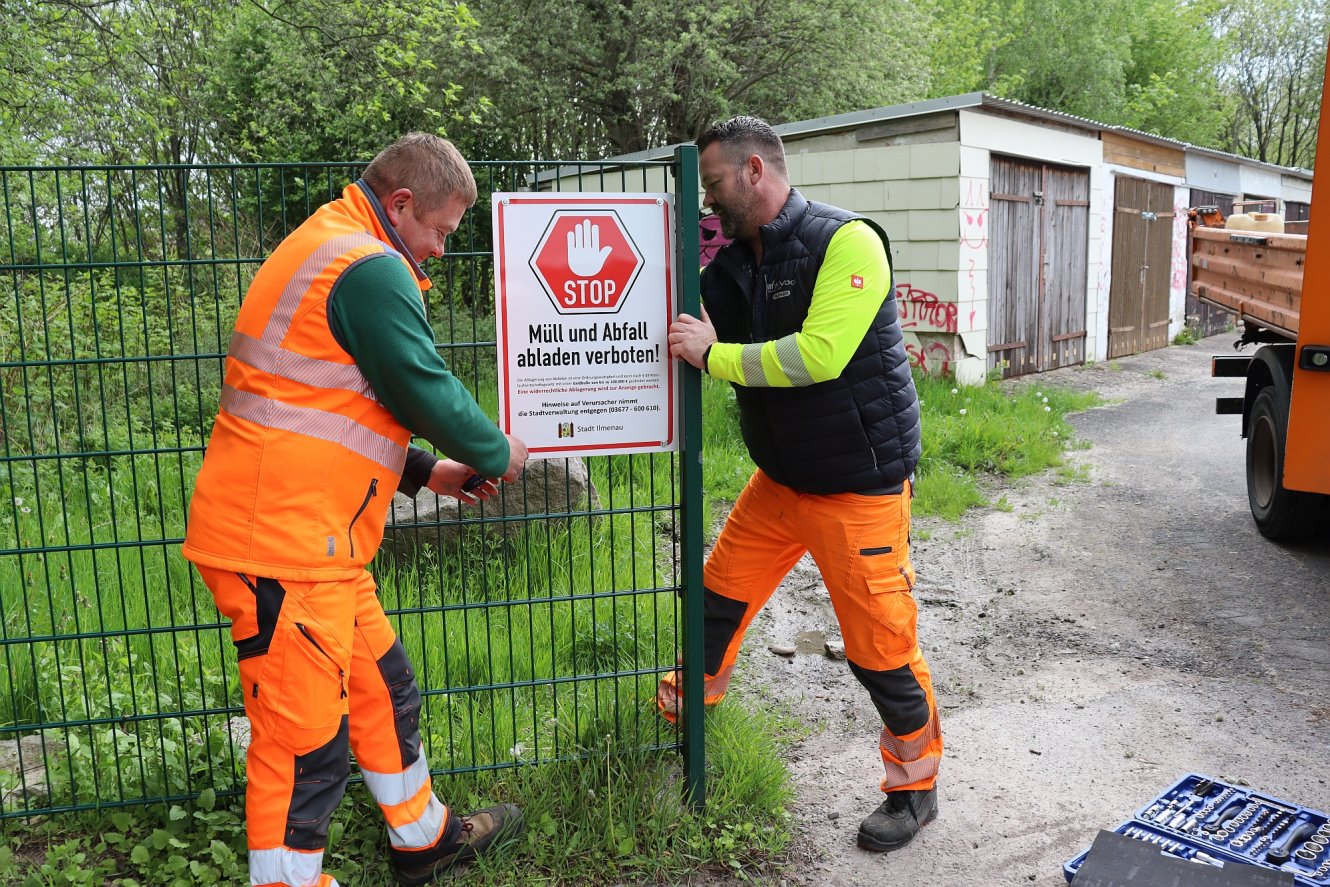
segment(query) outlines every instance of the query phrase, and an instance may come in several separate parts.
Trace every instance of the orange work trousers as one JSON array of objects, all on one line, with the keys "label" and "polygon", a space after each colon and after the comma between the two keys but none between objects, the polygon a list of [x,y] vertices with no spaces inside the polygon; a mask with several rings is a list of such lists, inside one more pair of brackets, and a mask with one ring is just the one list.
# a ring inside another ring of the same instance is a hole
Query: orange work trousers
[{"label": "orange work trousers", "polygon": [[[884,495],[848,493],[825,495],[803,494],[777,483],[759,469],[750,479],[725,524],[704,569],[705,603],[704,666],[707,704],[715,704],[723,696],[749,625],[793,566],[807,551],[820,569],[839,623],[851,671],[867,690],[884,723],[879,744],[885,771],[883,791],[925,789],[935,784],[942,752],[942,738],[929,669],[916,639],[917,606],[912,594],[914,572],[909,557],[911,484],[906,481],[900,493]],[[668,716],[678,699],[662,686],[661,706]]]},{"label": "orange work trousers", "polygon": [[365,782],[386,818],[392,858],[408,866],[422,854],[445,853],[461,834],[461,824],[435,796],[418,729],[421,701],[413,670],[379,602],[373,578],[365,571],[353,579],[328,582],[283,581],[197,566],[221,613],[231,621],[245,708],[252,730],[247,754],[246,825],[251,887],[336,887],[336,880],[321,871],[330,818],[342,798],[349,773],[348,746],[353,749]]}]

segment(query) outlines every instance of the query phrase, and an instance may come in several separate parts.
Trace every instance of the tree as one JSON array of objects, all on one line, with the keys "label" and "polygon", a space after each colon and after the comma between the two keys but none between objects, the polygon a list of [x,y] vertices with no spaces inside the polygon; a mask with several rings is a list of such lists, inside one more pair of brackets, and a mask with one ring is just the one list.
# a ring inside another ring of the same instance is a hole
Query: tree
[{"label": "tree", "polygon": [[1096,3],[1068,3],[1063,0],[935,0],[931,10],[934,24],[929,50],[934,96],[979,90],[1109,124],[1127,126],[1198,143],[1212,142],[1221,125],[1223,102],[1216,96],[1214,71],[1223,60],[1215,54],[1209,18],[1224,0],[1102,0]]},{"label": "tree", "polygon": [[491,120],[510,135],[511,151],[526,157],[580,157],[627,152],[694,138],[715,119],[742,112],[758,114],[776,123],[877,106],[919,95],[928,78],[919,39],[926,20],[907,2],[862,3],[858,0],[827,0],[814,6],[793,0],[720,0],[700,5],[672,0],[590,0],[579,4],[555,0],[479,0],[474,6],[485,56],[471,83],[495,103]]},{"label": "tree", "polygon": [[1217,73],[1225,58],[1222,50],[1212,38],[1212,19],[1228,0],[1146,0],[1129,9],[1128,24],[1132,50],[1125,71],[1124,103],[1119,119],[1110,122],[1204,146],[1218,145],[1229,102],[1219,87]]},{"label": "tree", "polygon": [[1330,19],[1324,0],[1250,0],[1230,5],[1216,17],[1216,26],[1228,50],[1226,61],[1219,69],[1219,80],[1235,99],[1226,133],[1228,150],[1275,164],[1312,168],[1314,164]]},{"label": "tree", "polygon": [[1015,21],[1023,12],[1023,4],[1018,0],[933,0],[928,12],[930,21],[927,53],[931,76],[928,97],[942,97],[978,91],[1005,93],[1008,87],[998,82],[996,67],[998,51],[1016,39]]},{"label": "tree", "polygon": [[415,3],[402,0],[250,0],[239,12],[217,51],[210,108],[220,123],[221,138],[238,160],[286,161],[366,158],[407,131],[420,130],[442,133],[464,118],[479,113],[485,102],[465,96],[454,74],[477,49],[468,37],[477,24],[461,3]]},{"label": "tree", "polygon": [[203,105],[208,73],[208,50],[234,9],[235,3],[204,0],[131,0],[127,2],[97,2],[89,0],[15,0],[14,30],[2,41],[11,87],[21,100],[8,106],[4,117],[28,145],[30,158],[43,161],[125,163],[191,163],[206,151],[211,129]]},{"label": "tree", "polygon": [[[234,2],[213,3],[208,0],[129,0],[120,3],[91,0],[17,0],[14,28],[0,43],[11,75],[10,86],[21,99],[3,112],[4,128],[18,135],[0,143],[6,157],[36,163],[158,164],[169,167],[159,171],[159,182],[138,184],[159,190],[177,252],[183,255],[188,235],[184,209],[189,171],[183,167],[210,153],[213,126],[204,108],[209,68],[208,51],[234,8]],[[89,200],[99,211],[97,222],[107,223],[119,206],[124,215],[139,201],[132,182],[117,174],[107,174]]]}]

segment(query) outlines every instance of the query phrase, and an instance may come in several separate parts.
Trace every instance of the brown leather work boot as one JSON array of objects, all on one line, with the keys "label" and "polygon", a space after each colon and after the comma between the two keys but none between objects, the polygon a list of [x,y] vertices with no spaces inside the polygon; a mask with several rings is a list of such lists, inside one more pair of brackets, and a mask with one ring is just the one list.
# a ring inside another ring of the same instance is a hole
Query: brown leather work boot
[{"label": "brown leather work boot", "polygon": [[898,791],[888,792],[886,800],[861,823],[858,833],[858,845],[863,849],[880,852],[898,850],[909,844],[918,831],[936,817],[938,810],[936,787],[928,790]]},{"label": "brown leather work boot", "polygon": [[425,857],[414,863],[399,863],[400,855],[393,859],[392,870],[398,884],[414,887],[436,883],[444,878],[452,866],[473,860],[500,839],[507,840],[519,836],[523,830],[523,818],[520,808],[511,804],[501,804],[460,816],[462,832],[458,840],[444,847],[435,848],[437,852],[419,851]]}]

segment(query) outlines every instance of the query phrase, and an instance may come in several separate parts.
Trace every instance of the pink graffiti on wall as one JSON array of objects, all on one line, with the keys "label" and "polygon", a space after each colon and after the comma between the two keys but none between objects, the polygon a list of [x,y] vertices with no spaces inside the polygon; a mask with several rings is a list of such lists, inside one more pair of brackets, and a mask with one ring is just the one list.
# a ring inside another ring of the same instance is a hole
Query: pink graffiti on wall
[{"label": "pink graffiti on wall", "polygon": [[1175,190],[1175,203],[1173,223],[1170,290],[1174,297],[1185,291],[1188,266],[1188,260],[1185,251],[1187,236],[1187,194],[1179,189]]},{"label": "pink graffiti on wall", "polygon": [[961,217],[961,232],[960,237],[962,246],[977,251],[986,249],[988,241],[986,223],[989,210],[988,179],[969,178],[966,187],[966,197],[960,208]]},{"label": "pink graffiti on wall", "polygon": [[[989,209],[989,180],[980,178],[967,178],[966,183],[966,193],[964,201],[960,207],[960,242],[962,250],[969,250],[974,253],[982,253],[988,247],[987,220]],[[978,298],[977,286],[975,278],[977,259],[971,255],[967,260],[967,277],[969,281],[969,294],[971,302]]]},{"label": "pink graffiti on wall", "polygon": [[911,366],[919,369],[923,374],[946,374],[951,371],[954,357],[950,350],[942,343],[937,341],[926,344],[915,342],[907,342],[906,347]]},{"label": "pink graffiti on wall", "polygon": [[899,283],[896,287],[900,325],[903,329],[914,329],[924,326],[940,332],[957,333],[957,325],[958,305],[953,302],[942,302],[936,294],[917,289],[908,283]]},{"label": "pink graffiti on wall", "polygon": [[986,221],[988,209],[973,209],[961,208],[961,246],[974,250],[983,250],[987,245]]},{"label": "pink graffiti on wall", "polygon": [[1109,233],[1109,212],[1112,212],[1111,207],[1108,212],[1101,211],[1099,219],[1100,227],[1100,245],[1101,253],[1098,266],[1097,281],[1100,303],[1102,305],[1106,305],[1109,297],[1111,282],[1111,269],[1112,239]]}]

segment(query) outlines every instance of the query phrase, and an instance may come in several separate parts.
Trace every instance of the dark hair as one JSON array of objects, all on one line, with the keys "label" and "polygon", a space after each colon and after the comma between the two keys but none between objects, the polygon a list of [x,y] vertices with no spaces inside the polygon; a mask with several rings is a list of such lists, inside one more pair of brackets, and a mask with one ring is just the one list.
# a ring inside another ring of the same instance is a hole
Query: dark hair
[{"label": "dark hair", "polygon": [[477,198],[477,187],[469,166],[456,147],[448,140],[430,133],[412,132],[396,141],[378,154],[364,171],[363,178],[382,202],[398,188],[408,188],[412,191],[417,214],[431,213],[458,196],[472,206]]},{"label": "dark hair", "polygon": [[749,155],[756,154],[762,157],[764,162],[783,175],[786,171],[783,142],[770,125],[762,119],[751,116],[737,116],[726,121],[712,125],[695,141],[700,152],[715,143],[720,144],[730,160],[738,164]]}]

